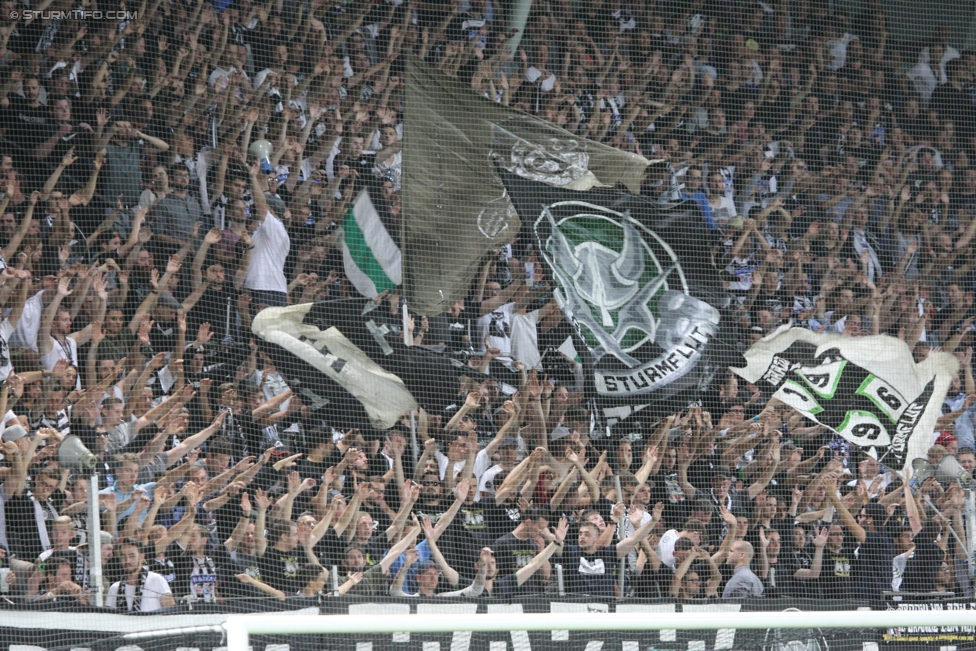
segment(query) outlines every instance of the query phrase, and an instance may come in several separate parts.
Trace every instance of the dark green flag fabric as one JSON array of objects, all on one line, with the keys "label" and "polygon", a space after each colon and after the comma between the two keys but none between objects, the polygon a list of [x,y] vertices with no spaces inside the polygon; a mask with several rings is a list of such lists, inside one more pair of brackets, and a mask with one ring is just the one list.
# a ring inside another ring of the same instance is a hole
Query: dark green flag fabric
[{"label": "dark green flag fabric", "polygon": [[403,291],[412,312],[432,316],[441,313],[466,294],[487,253],[515,239],[522,224],[497,174],[493,161],[521,177],[574,191],[621,184],[636,194],[649,161],[641,156],[582,139],[546,121],[488,100],[471,88],[414,58],[407,64],[403,167],[403,218],[402,225]]}]

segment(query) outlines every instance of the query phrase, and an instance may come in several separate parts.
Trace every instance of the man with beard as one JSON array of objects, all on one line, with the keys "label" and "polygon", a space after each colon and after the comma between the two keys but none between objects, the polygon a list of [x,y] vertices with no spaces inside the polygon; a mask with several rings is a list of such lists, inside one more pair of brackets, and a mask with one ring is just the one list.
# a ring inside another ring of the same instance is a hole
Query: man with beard
[{"label": "man with beard", "polygon": [[102,360],[110,360],[117,362],[127,356],[133,343],[132,333],[125,329],[124,310],[119,306],[112,306],[107,311],[101,330],[104,337],[98,346],[99,367]]},{"label": "man with beard", "polygon": [[[33,477],[32,490],[8,499],[5,506],[7,537],[10,551],[22,560],[30,562],[37,558],[42,552],[52,548],[51,543],[54,522],[65,502],[64,492],[59,489],[60,471],[54,468],[44,468]],[[49,430],[43,430],[37,434],[49,438],[55,434]],[[21,427],[16,425],[8,429],[13,430]]]},{"label": "man with beard", "polygon": [[[59,282],[55,292],[44,312],[37,338],[38,353],[42,366],[47,370],[52,370],[59,359],[67,359],[76,369],[79,367],[78,348],[90,340],[93,327],[92,323],[78,332],[72,332],[72,317],[70,311],[60,308],[62,300],[73,292],[69,288],[71,277],[63,277]],[[103,282],[97,287],[97,315],[93,322],[100,322],[104,320],[107,296]],[[76,388],[80,388],[80,381],[76,381]]]},{"label": "man with beard", "polygon": [[194,226],[205,218],[203,210],[197,198],[189,193],[190,176],[188,168],[181,164],[172,164],[169,170],[169,177],[172,191],[154,207],[154,241],[160,246],[160,250],[168,254],[173,253],[192,237]]},{"label": "man with beard", "polygon": [[387,553],[376,565],[367,569],[365,552],[358,546],[354,544],[347,547],[342,565],[349,577],[357,573],[362,573],[362,580],[349,591],[353,594],[370,596],[383,595],[388,594],[387,583],[385,578],[394,562],[398,560],[403,553],[413,546],[417,537],[422,531],[416,520],[414,525]]},{"label": "man with beard", "polygon": [[[213,191],[219,193],[219,198],[211,202],[214,226],[222,231],[230,227],[230,216],[229,212],[233,203],[240,201],[245,208],[249,208],[253,203],[250,197],[247,175],[235,174],[224,186],[224,177],[228,175],[220,176],[220,165],[227,165],[227,158],[223,157],[217,169],[218,178]],[[229,246],[222,246],[216,251],[218,259],[225,263],[236,262],[233,253],[233,246],[237,241],[232,241]]]},{"label": "man with beard", "polygon": [[[220,259],[203,271],[203,267],[213,246],[213,251],[219,253],[217,246],[227,238],[225,234],[215,228],[207,233],[194,258],[191,269],[192,290],[199,299],[192,304],[187,301],[189,323],[191,328],[195,328],[204,323],[209,323],[219,341],[223,342],[232,337],[236,327],[237,311],[236,300],[237,292],[243,285],[247,268],[247,259],[241,258],[242,266],[235,264],[230,266]],[[231,203],[228,214],[240,228],[240,234],[235,241],[244,240],[244,247],[250,246],[250,238],[244,225],[246,217],[242,200],[236,200]],[[233,285],[227,280],[228,273],[233,273]],[[249,260],[249,249],[245,249]]]},{"label": "man with beard", "polygon": [[589,522],[579,524],[578,544],[563,546],[560,540],[560,548],[557,552],[566,571],[566,593],[583,593],[608,598],[616,596],[617,583],[614,576],[614,570],[619,559],[623,558],[645,538],[660,519],[662,509],[656,510],[654,518],[641,525],[641,517],[644,512],[635,507],[630,514],[630,523],[635,529],[634,533],[615,544],[602,547],[601,532],[597,525]]},{"label": "man with beard", "polygon": [[144,555],[141,543],[133,539],[127,539],[119,545],[119,554],[125,575],[123,580],[115,583],[110,587],[106,599],[106,607],[134,612],[150,612],[175,605],[175,601],[172,595],[168,584],[162,576],[154,572],[150,572],[144,568]]},{"label": "man with beard", "polygon": [[22,83],[23,97],[14,93],[0,101],[6,115],[4,121],[7,137],[11,146],[8,151],[13,152],[18,161],[18,167],[30,168],[26,164],[29,160],[30,154],[43,140],[47,125],[51,122],[49,108],[42,103],[40,98],[42,87],[38,77],[30,74]]},{"label": "man with beard", "polygon": [[298,526],[294,521],[277,519],[270,522],[268,529],[268,538],[274,543],[268,547],[264,541],[265,536],[263,531],[257,532],[258,540],[259,561],[258,565],[262,579],[265,583],[287,594],[294,594],[301,587],[297,580],[297,570],[302,556],[298,541]]}]

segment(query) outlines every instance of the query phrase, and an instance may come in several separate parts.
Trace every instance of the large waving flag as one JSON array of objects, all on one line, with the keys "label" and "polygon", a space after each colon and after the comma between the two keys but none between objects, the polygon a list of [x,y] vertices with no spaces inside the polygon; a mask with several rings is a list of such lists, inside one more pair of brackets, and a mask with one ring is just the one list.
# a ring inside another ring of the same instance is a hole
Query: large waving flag
[{"label": "large waving flag", "polygon": [[521,176],[562,188],[613,187],[619,183],[637,193],[649,161],[641,156],[581,138],[545,120],[489,100],[460,81],[411,56],[407,65],[404,138],[403,143],[403,293],[413,311],[430,316],[438,315],[466,295],[488,254],[518,237],[522,224],[495,170],[494,161]]},{"label": "large waving flag", "polygon": [[546,264],[555,299],[578,335],[577,350],[583,350],[589,389],[609,425],[639,412],[649,417],[681,409],[699,400],[717,374],[730,362],[730,345],[714,346],[719,336],[724,294],[706,252],[711,238],[698,206],[692,202],[668,206],[639,195],[599,189],[580,191],[558,188],[500,168],[498,173],[540,259]]},{"label": "large waving flag", "polygon": [[401,284],[402,278],[399,236],[385,207],[371,196],[368,185],[362,189],[348,210],[343,222],[343,240],[342,244],[345,275],[359,292],[367,298],[372,298],[385,291],[391,291]]},{"label": "large waving flag", "polygon": [[917,364],[905,341],[888,336],[849,337],[816,333],[803,328],[784,326],[752,345],[744,355],[746,366],[731,369],[740,376],[811,419],[830,428],[856,446],[876,449],[883,463],[897,470],[905,469],[916,457],[924,457],[949,386],[958,369],[958,361],[950,353],[933,353]]},{"label": "large waving flag", "polygon": [[390,315],[388,303],[364,299],[344,299],[266,309],[253,318],[252,331],[262,339],[262,349],[269,355],[288,384],[307,406],[321,415],[331,426],[344,429],[357,428],[389,429],[399,422],[400,416],[419,406],[435,414],[457,400],[463,377],[479,375],[478,371],[457,360],[419,346],[404,346],[401,317]]}]

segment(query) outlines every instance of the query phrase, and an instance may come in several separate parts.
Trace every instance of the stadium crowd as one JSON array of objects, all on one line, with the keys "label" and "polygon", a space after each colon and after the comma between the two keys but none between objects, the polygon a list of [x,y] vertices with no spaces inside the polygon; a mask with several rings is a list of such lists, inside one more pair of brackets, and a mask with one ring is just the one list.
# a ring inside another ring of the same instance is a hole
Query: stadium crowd
[{"label": "stadium crowd", "polygon": [[[179,603],[265,598],[304,604],[338,593],[417,597],[584,593],[601,598],[822,597],[881,603],[888,592],[972,594],[964,546],[963,495],[958,483],[928,479],[912,490],[870,450],[859,449],[729,374],[696,406],[646,426],[594,432],[577,372],[547,374],[539,368],[539,350],[556,348],[571,330],[550,296],[545,269],[527,247],[505,247],[489,260],[467,298],[443,314],[401,319],[398,292],[375,299],[397,335],[464,360],[477,371],[444,409],[408,414],[390,431],[338,431],[292,392],[249,329],[253,315],[269,307],[358,296],[343,273],[341,223],[356,192],[370,184],[394,220],[399,220],[405,59],[413,54],[490,99],[544,118],[588,139],[668,162],[649,168],[643,192],[665,201],[695,201],[715,238],[701,247],[737,305],[730,323],[743,349],[784,322],[852,337],[885,332],[905,340],[919,360],[936,349],[955,353],[962,363],[927,453],[933,464],[950,454],[973,473],[976,384],[972,371],[976,152],[973,78],[976,52],[956,50],[944,40],[892,47],[879,0],[867,0],[862,14],[827,13],[827,3],[793,0],[722,2],[535,1],[524,33],[505,30],[513,3],[500,0],[147,1],[90,5],[137,12],[128,20],[10,19],[19,3],[4,1],[0,29],[0,246],[2,466],[0,470],[0,591],[12,602],[91,602],[86,505],[99,501],[107,607],[146,612]],[[89,496],[85,474],[60,467],[58,446],[73,433],[97,456],[104,490]],[[34,9],[69,9],[72,3],[42,0]]]}]

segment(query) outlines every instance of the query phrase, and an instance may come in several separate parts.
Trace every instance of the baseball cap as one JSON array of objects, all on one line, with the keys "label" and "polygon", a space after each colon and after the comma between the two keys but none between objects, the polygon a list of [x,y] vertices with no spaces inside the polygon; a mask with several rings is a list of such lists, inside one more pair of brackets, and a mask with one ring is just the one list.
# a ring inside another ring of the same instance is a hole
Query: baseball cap
[{"label": "baseball cap", "polygon": [[508,437],[502,441],[500,447],[508,447],[513,446],[517,447],[518,443],[517,438],[513,437]]},{"label": "baseball cap", "polygon": [[13,425],[3,430],[2,437],[2,442],[14,442],[24,437],[28,436],[28,433],[22,425]]},{"label": "baseball cap", "polygon": [[943,433],[939,435],[935,442],[936,445],[940,445],[944,446],[948,443],[956,442],[957,439],[951,434],[947,432],[943,432]]}]

